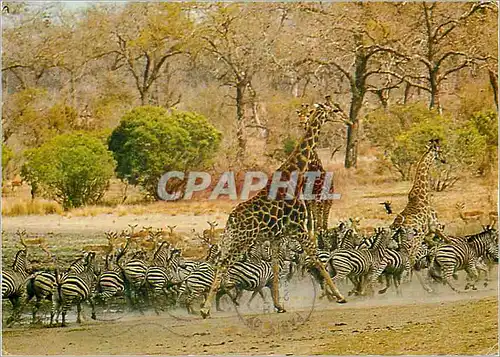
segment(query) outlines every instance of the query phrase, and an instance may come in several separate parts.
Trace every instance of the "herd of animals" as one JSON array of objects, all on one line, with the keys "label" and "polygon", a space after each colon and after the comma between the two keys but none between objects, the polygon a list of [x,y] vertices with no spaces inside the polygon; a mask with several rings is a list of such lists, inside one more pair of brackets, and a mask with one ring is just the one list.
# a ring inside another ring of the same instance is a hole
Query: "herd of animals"
[{"label": "herd of animals", "polygon": [[[224,229],[216,229],[214,223],[199,236],[206,244],[206,254],[202,259],[187,258],[163,230],[145,229],[137,233],[132,229],[119,232],[106,232],[108,243],[103,250],[87,247],[87,252],[65,269],[55,264],[55,270],[28,270],[27,245],[22,232],[18,233],[23,247],[15,256],[11,269],[2,271],[2,297],[11,301],[13,308],[6,325],[11,325],[20,319],[26,306],[33,303],[32,318],[36,323],[39,308],[46,299],[52,301],[50,325],[57,324],[62,313],[62,325],[66,325],[66,314],[72,305],[77,306],[77,322],[81,322],[81,303],[87,301],[92,306],[92,318],[96,318],[96,305],[107,306],[114,297],[124,296],[129,309],[154,308],[158,314],[161,309],[182,306],[194,314],[193,302],[201,300],[200,314],[204,318],[209,316],[213,301],[219,311],[221,297],[227,295],[238,306],[245,291],[253,292],[248,305],[258,293],[265,300],[263,289],[269,287],[275,310],[280,313],[286,312],[279,298],[279,282],[284,279],[303,279],[310,273],[321,287],[323,297],[345,304],[346,299],[337,285],[353,284],[347,295],[371,295],[376,283],[386,283],[379,293],[385,293],[393,284],[397,293],[401,295],[401,286],[415,275],[424,289],[429,292],[433,290],[430,283],[445,283],[458,292],[455,282],[458,271],[465,270],[467,277],[465,289],[475,289],[482,272],[486,287],[491,269],[498,260],[498,231],[489,225],[475,234],[459,237],[447,235],[432,206],[429,191],[429,170],[435,162],[444,160],[438,140],[432,139],[418,163],[406,206],[387,227],[376,228],[374,233],[365,236],[357,231],[359,221],[350,219],[332,227],[328,227],[328,215],[333,202],[322,199],[304,201],[300,195],[285,199],[270,199],[268,185],[246,201],[239,203],[230,213]],[[308,171],[325,171],[316,152],[316,145],[322,125],[343,115],[328,96],[326,102],[304,107],[298,112],[304,127],[304,134],[295,149],[277,171],[284,173],[298,172],[297,191],[304,185],[304,173]],[[319,184],[314,186],[313,193],[320,196],[322,174]],[[385,202],[384,207],[390,212],[390,202]]]}]

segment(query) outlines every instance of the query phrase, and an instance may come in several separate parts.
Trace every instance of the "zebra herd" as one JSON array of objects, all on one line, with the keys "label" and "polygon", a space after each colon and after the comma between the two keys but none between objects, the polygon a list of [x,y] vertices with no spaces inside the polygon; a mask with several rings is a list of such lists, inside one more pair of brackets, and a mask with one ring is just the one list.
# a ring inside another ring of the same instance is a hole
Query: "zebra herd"
[{"label": "zebra herd", "polygon": [[[58,324],[59,317],[62,313],[62,326],[66,325],[66,315],[71,306],[77,304],[77,323],[81,321],[82,302],[88,302],[92,309],[92,318],[96,319],[96,304],[108,308],[113,298],[124,297],[128,308],[143,311],[143,307],[153,307],[158,315],[162,309],[182,306],[194,314],[193,302],[206,296],[214,278],[214,262],[219,250],[211,226],[211,239],[206,239],[207,251],[204,258],[198,259],[184,257],[183,252],[166,239],[156,244],[157,234],[149,230],[149,239],[153,239],[155,243],[149,250],[140,245],[131,245],[131,232],[114,233],[114,237],[122,236],[124,245],[106,251],[104,267],[99,264],[98,253],[91,251],[73,261],[67,269],[56,268],[52,271],[29,271],[26,246],[16,253],[11,269],[2,271],[2,298],[10,300],[13,307],[11,316],[6,320],[9,326],[19,320],[26,306],[32,302],[32,321],[37,322],[37,315],[42,303],[47,300],[52,302],[50,325]],[[397,229],[377,228],[373,235],[365,236],[358,233],[352,219],[318,234],[318,257],[336,284],[350,282],[353,286],[348,295],[372,295],[375,283],[385,281],[385,286],[377,292],[383,295],[393,284],[397,294],[401,294],[401,284],[415,275],[425,290],[432,292],[429,282],[441,282],[458,291],[452,282],[457,276],[457,271],[466,270],[467,282],[465,289],[475,289],[480,276],[478,271],[484,272],[484,285],[488,283],[491,264],[498,261],[498,232],[488,225],[478,234],[461,237],[438,237],[431,240],[435,244],[421,243],[416,252],[410,249],[414,233],[401,227]],[[221,297],[227,294],[234,304],[239,305],[244,291],[252,292],[248,306],[258,294],[265,302],[264,287],[270,288],[274,275],[269,244],[259,244],[242,253],[239,261],[229,269],[216,296],[216,309],[221,312]],[[282,241],[279,252],[279,279],[302,279],[310,273],[324,290],[322,296],[327,296],[321,276],[292,235]]]}]

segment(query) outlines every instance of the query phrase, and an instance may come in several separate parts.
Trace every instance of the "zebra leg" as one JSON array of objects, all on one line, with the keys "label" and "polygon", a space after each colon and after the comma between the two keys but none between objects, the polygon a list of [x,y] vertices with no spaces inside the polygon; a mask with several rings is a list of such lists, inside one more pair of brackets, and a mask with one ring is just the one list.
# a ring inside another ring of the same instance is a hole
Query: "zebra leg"
[{"label": "zebra leg", "polygon": [[79,300],[77,303],[77,319],[76,321],[79,325],[81,322],[81,303]]},{"label": "zebra leg", "polygon": [[252,293],[251,297],[247,303],[247,307],[250,308],[251,303],[257,294],[259,294],[264,302],[265,302],[265,297],[261,288],[258,288]]},{"label": "zebra leg", "polygon": [[401,283],[402,272],[395,274],[392,275],[394,284],[396,289],[396,293],[398,296],[402,296],[401,285],[400,287]]},{"label": "zebra leg", "polygon": [[391,284],[390,281],[390,275],[386,274],[381,275],[385,278],[386,284],[385,288],[382,289],[378,291],[379,294],[383,294],[389,289]]},{"label": "zebra leg", "polygon": [[476,266],[475,266],[477,270],[484,272],[485,276],[483,285],[485,286],[483,287],[487,287],[489,282],[489,274],[490,272],[488,266],[482,262],[476,262]]},{"label": "zebra leg", "polygon": [[[422,277],[419,270],[415,270],[415,275],[420,284],[426,292],[431,293],[433,292],[432,288],[426,284]],[[410,277],[412,274],[413,270],[414,269],[410,270]],[[411,282],[411,279],[410,280]]]},{"label": "zebra leg", "polygon": [[50,326],[53,326],[54,318],[54,317],[57,313],[56,320],[56,324],[58,319],[59,314],[60,304],[59,299],[54,296],[53,298],[52,305],[50,320]]},{"label": "zebra leg", "polygon": [[7,326],[10,327],[14,324],[17,318],[18,311],[19,307],[19,297],[17,296],[10,296],[9,299],[13,307],[13,309],[11,315],[7,320]]},{"label": "zebra leg", "polygon": [[224,311],[220,306],[220,300],[226,293],[223,289],[219,289],[216,294],[216,311],[220,312],[224,312]]},{"label": "zebra leg", "polygon": [[[89,298],[89,303],[90,301],[92,311],[91,316],[92,319],[95,320],[96,320],[95,303],[94,298],[93,296]],[[104,301],[104,305],[106,308],[107,304],[107,302],[105,299]]]},{"label": "zebra leg", "polygon": [[34,305],[32,309],[32,324],[35,324],[37,320],[36,317],[37,313],[41,306],[42,300],[39,296],[36,296],[36,300]]},{"label": "zebra leg", "polygon": [[[62,318],[61,327],[63,327],[67,326],[66,323],[66,314],[68,309],[70,308],[71,303],[72,302],[63,300],[61,301],[62,313]],[[57,320],[56,321],[57,323]]]},{"label": "zebra leg", "polygon": [[475,261],[471,261],[470,263],[469,261],[468,267],[465,269],[472,282],[473,283],[467,283],[466,288],[466,289],[471,286],[472,290],[477,290],[476,286],[475,285],[479,279],[478,271],[477,271],[476,267],[476,263]]},{"label": "zebra leg", "polygon": [[443,278],[445,282],[452,290],[456,292],[460,292],[456,287],[455,288],[451,282],[451,279],[453,275],[455,270],[455,266],[450,264],[451,265],[446,265],[442,267],[442,272]]}]

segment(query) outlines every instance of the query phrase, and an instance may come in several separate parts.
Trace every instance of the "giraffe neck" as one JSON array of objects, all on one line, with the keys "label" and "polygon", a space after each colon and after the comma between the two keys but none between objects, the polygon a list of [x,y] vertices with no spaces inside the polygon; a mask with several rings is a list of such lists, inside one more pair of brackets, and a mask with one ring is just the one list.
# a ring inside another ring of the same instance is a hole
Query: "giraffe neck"
[{"label": "giraffe neck", "polygon": [[302,173],[308,170],[309,163],[313,161],[317,156],[315,151],[319,137],[321,129],[321,123],[317,123],[316,125],[312,125],[308,127],[304,136],[300,143],[298,148],[299,150],[297,154],[297,170]]},{"label": "giraffe neck", "polygon": [[429,149],[422,157],[417,165],[415,177],[413,186],[409,194],[409,200],[417,200],[424,203],[429,203],[429,171],[432,164],[434,160],[433,153],[432,149]]}]

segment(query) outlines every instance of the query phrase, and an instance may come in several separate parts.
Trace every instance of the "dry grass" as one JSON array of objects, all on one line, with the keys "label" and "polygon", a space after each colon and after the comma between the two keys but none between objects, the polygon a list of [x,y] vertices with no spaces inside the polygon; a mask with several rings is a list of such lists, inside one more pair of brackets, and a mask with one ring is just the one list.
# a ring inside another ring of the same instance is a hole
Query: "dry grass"
[{"label": "dry grass", "polygon": [[35,215],[59,214],[63,214],[63,209],[61,205],[56,202],[51,200],[39,199],[33,199],[35,200],[20,198],[2,198],[2,215],[7,216]]}]

